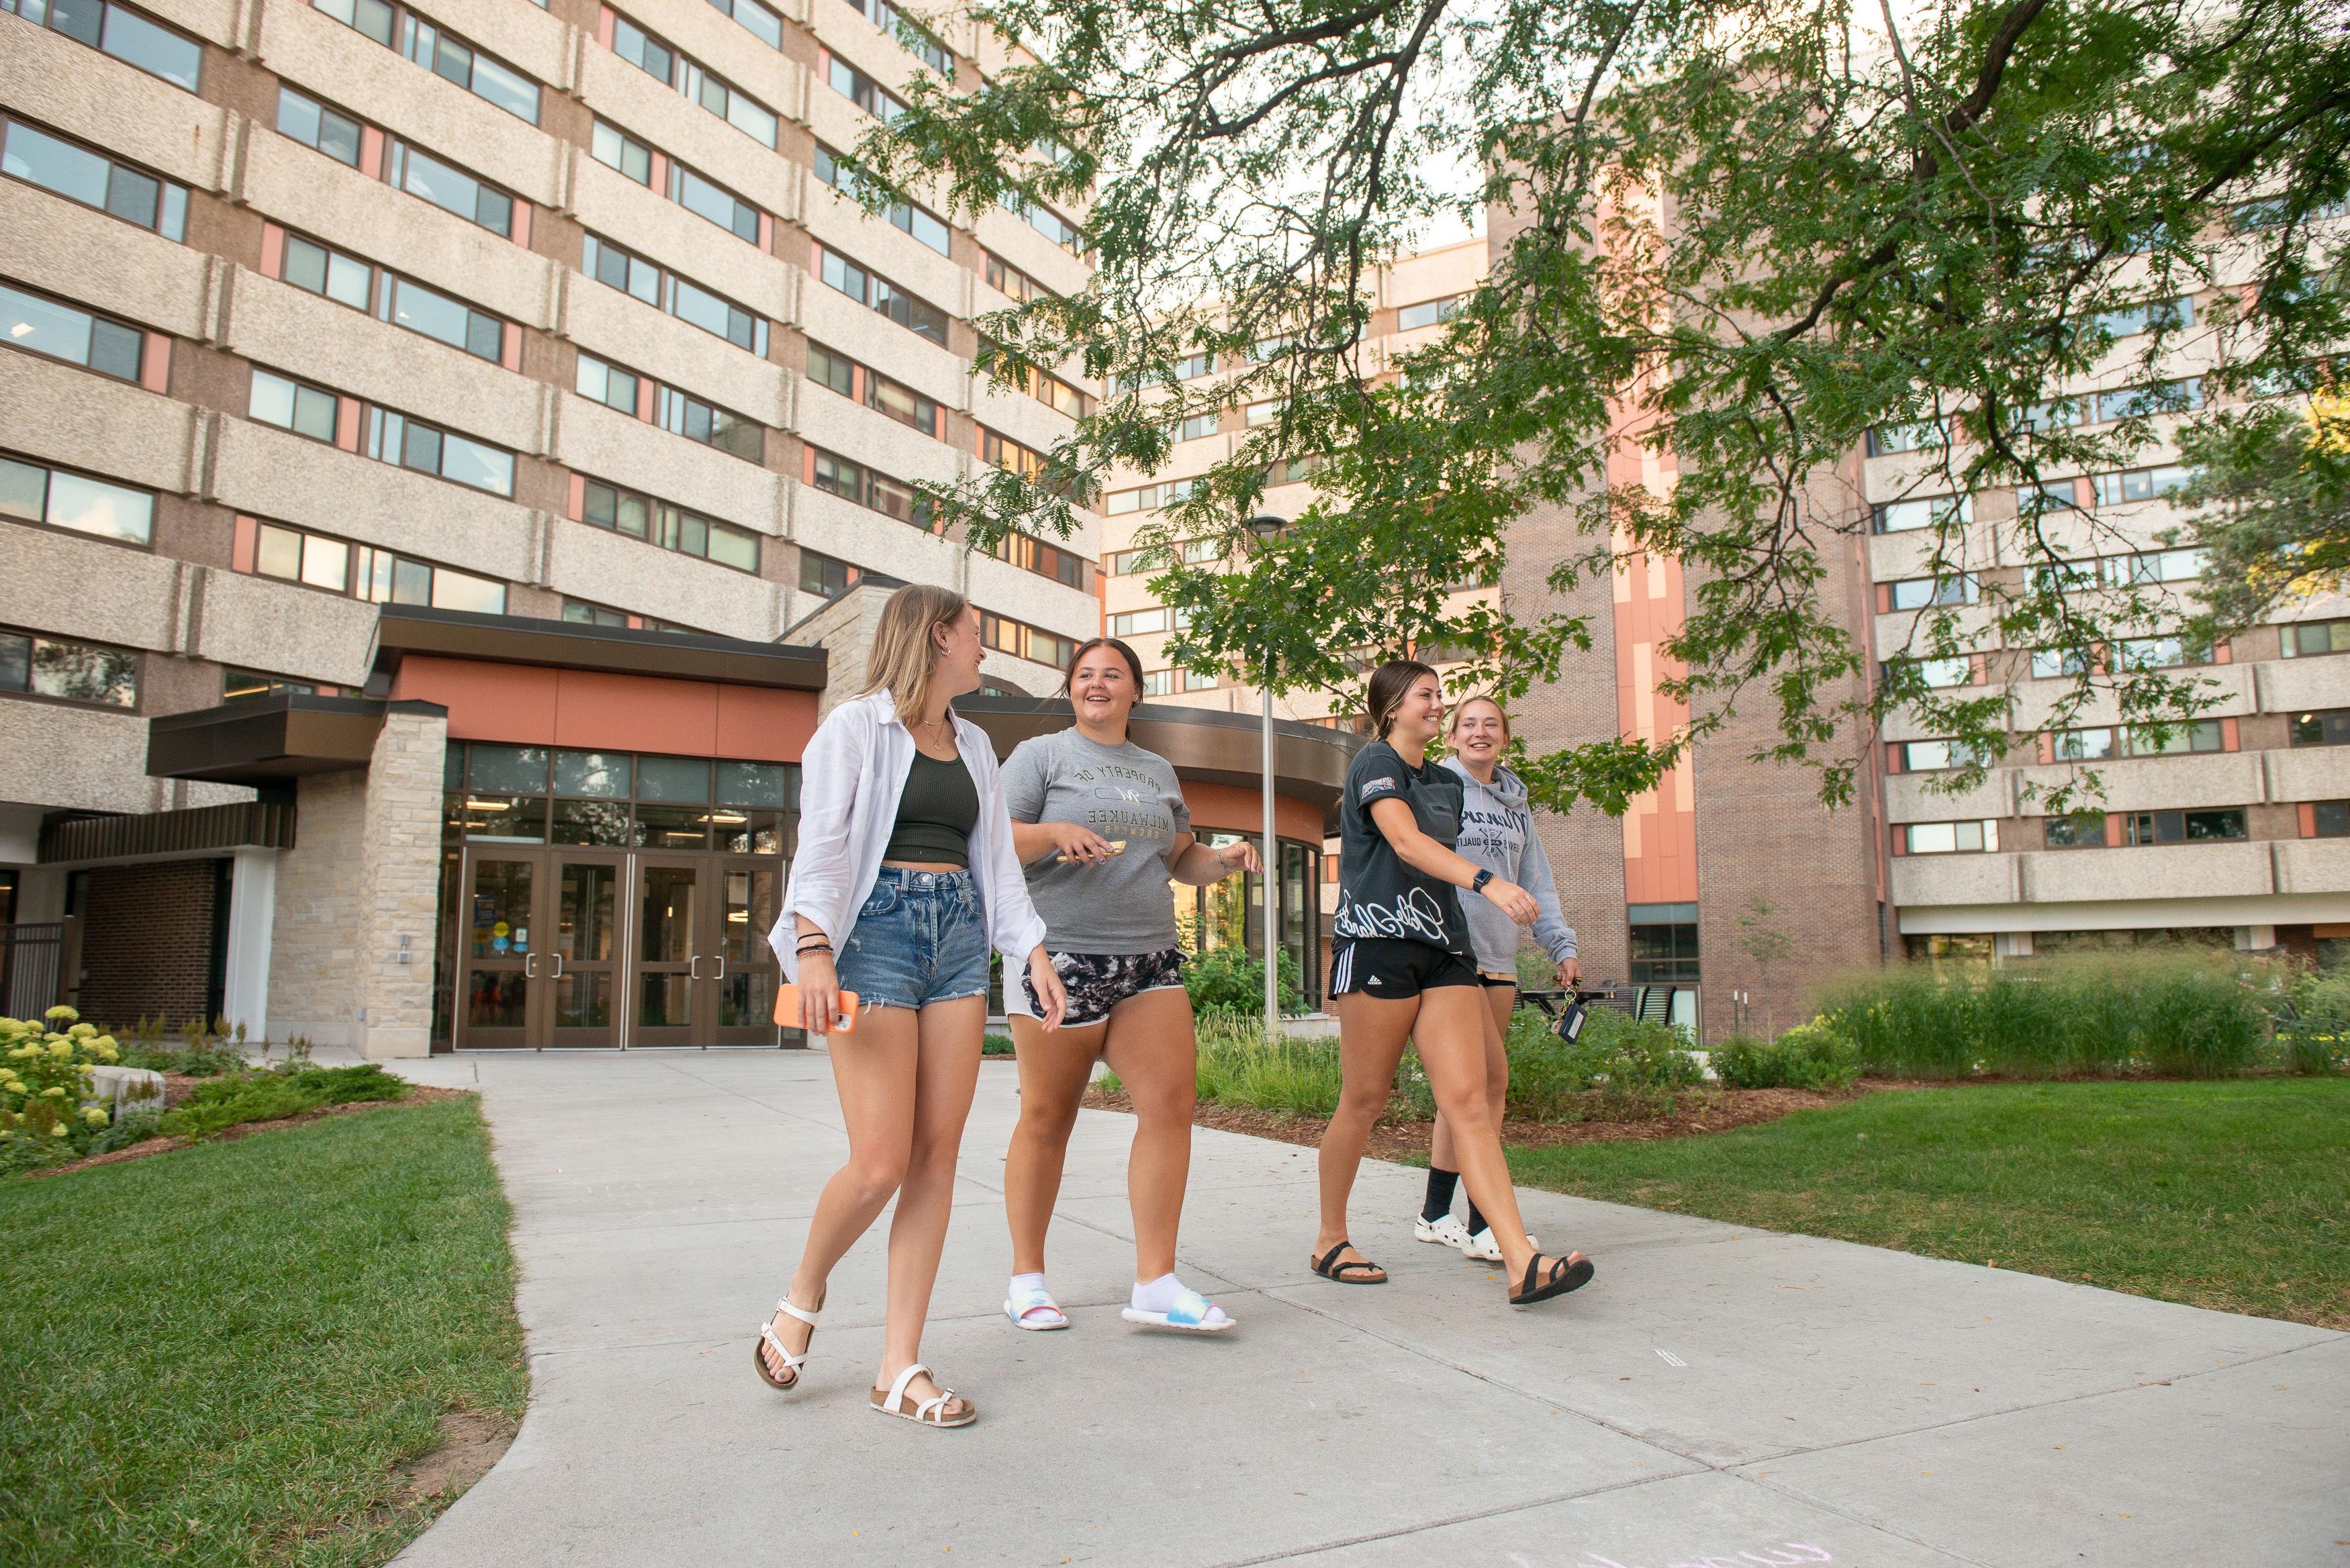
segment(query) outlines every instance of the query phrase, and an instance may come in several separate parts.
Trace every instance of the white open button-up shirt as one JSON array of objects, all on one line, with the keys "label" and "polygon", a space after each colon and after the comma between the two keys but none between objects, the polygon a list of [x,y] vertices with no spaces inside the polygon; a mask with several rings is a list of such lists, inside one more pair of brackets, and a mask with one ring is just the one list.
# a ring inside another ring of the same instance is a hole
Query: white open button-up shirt
[{"label": "white open button-up shirt", "polygon": [[[842,950],[878,876],[916,749],[912,734],[896,714],[894,700],[885,690],[843,703],[823,721],[804,753],[797,851],[791,862],[784,906],[769,938],[787,979],[796,981],[797,917],[805,915]],[[984,732],[958,715],[952,719],[958,751],[976,787],[980,808],[969,856],[990,943],[1012,964],[1023,967],[1046,936],[1045,923],[1034,909],[1013,841],[995,753]]]}]

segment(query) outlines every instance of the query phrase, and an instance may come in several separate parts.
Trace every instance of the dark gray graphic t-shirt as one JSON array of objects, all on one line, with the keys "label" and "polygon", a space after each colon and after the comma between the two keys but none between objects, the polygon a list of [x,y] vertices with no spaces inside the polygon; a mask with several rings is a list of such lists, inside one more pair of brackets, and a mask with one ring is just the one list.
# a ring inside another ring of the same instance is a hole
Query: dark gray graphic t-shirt
[{"label": "dark gray graphic t-shirt", "polygon": [[1435,763],[1413,768],[1386,742],[1374,742],[1358,753],[1349,769],[1341,810],[1341,886],[1332,931],[1337,940],[1366,939],[1418,940],[1464,956],[1470,951],[1460,888],[1406,866],[1371,818],[1370,808],[1382,799],[1400,799],[1411,807],[1419,830],[1449,848],[1457,846],[1463,793],[1458,777]]},{"label": "dark gray graphic t-shirt", "polygon": [[1106,840],[1125,842],[1125,852],[1090,867],[1044,858],[1024,867],[1032,901],[1048,927],[1046,944],[1051,950],[1131,956],[1178,946],[1168,856],[1176,836],[1190,831],[1190,819],[1177,775],[1167,760],[1129,742],[1112,747],[1100,745],[1074,728],[1022,742],[1003,763],[1001,778],[1009,814],[1016,822],[1068,822],[1087,827]]}]

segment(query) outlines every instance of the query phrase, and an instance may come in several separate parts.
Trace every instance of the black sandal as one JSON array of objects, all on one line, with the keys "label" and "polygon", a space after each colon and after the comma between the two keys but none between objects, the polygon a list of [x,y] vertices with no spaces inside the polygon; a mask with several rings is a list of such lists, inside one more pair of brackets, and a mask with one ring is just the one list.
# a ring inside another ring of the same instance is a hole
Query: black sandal
[{"label": "black sandal", "polygon": [[1596,1271],[1589,1259],[1577,1258],[1571,1262],[1563,1259],[1552,1260],[1552,1267],[1537,1285],[1537,1268],[1544,1259],[1538,1254],[1529,1260],[1521,1289],[1509,1296],[1512,1305],[1531,1305],[1576,1290],[1592,1279]]},{"label": "black sandal", "polygon": [[[1384,1268],[1362,1259],[1342,1262],[1337,1261],[1340,1253],[1351,1247],[1351,1241],[1342,1241],[1317,1261],[1309,1256],[1310,1265],[1315,1272],[1336,1282],[1347,1284],[1369,1285],[1388,1283],[1388,1277]],[[1355,1271],[1364,1274],[1377,1274],[1377,1278],[1357,1277],[1348,1271]]]}]

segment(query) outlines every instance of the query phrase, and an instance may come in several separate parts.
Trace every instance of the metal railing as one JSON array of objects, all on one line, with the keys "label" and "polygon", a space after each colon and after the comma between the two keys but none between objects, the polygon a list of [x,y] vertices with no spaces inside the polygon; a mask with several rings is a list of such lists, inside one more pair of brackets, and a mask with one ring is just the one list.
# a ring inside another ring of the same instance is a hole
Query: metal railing
[{"label": "metal railing", "polygon": [[0,924],[0,1017],[36,1018],[57,1002],[66,925],[61,921]]}]

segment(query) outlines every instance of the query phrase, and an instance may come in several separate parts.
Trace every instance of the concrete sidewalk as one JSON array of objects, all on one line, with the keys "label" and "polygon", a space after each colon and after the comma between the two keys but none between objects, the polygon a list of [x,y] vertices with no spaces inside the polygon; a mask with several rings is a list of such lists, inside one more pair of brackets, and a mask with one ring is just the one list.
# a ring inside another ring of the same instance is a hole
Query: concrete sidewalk
[{"label": "concrete sidewalk", "polygon": [[1051,1264],[1071,1331],[1020,1334],[999,1314],[1009,1252],[1000,1205],[1001,1157],[1018,1106],[1009,1063],[984,1066],[925,1358],[983,1411],[976,1428],[939,1433],[866,1412],[877,1353],[884,1249],[878,1228],[841,1265],[803,1390],[777,1395],[755,1378],[748,1347],[795,1262],[818,1186],[846,1152],[826,1061],[814,1054],[683,1053],[442,1058],[412,1064],[418,1080],[481,1088],[512,1199],[534,1388],[529,1416],[507,1458],[399,1560],[416,1568],[986,1563],[1493,1564],[1500,1568],[1791,1564],[2306,1568],[2350,1560],[2350,1334],[2178,1307],[2013,1273],[1543,1194],[1524,1195],[1535,1233],[1595,1255],[1596,1283],[1561,1303],[1513,1312],[1492,1272],[1409,1238],[1419,1174],[1375,1163],[1357,1186],[1355,1241],[1397,1275],[1387,1288],[1338,1287],[1308,1272],[1315,1195],[1311,1151],[1201,1130],[1180,1249],[1186,1275],[1242,1321],[1217,1340],[1155,1334],[1119,1322],[1132,1265],[1122,1176],[1129,1118],[1087,1112],[1074,1137]]}]

